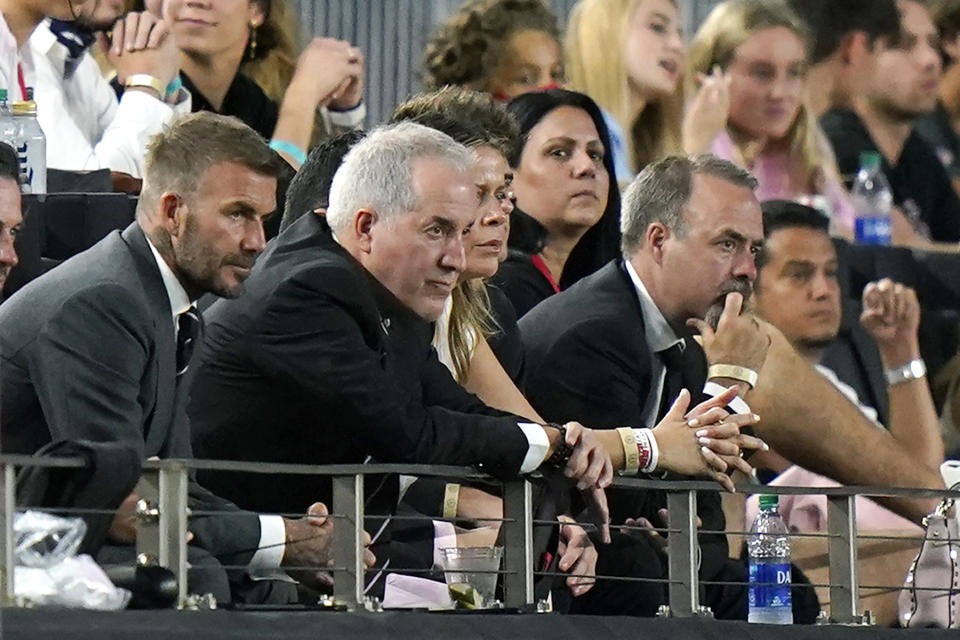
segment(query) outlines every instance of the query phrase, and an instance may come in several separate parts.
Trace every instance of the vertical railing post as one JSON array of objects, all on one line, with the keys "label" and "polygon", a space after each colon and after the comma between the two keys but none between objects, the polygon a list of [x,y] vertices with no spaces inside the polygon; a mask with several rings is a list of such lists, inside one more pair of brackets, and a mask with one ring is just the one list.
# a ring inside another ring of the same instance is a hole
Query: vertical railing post
[{"label": "vertical railing post", "polygon": [[532,485],[526,478],[504,482],[503,501],[504,522],[502,522],[504,551],[503,579],[504,605],[508,607],[519,607],[534,603],[535,599],[534,589],[533,526],[533,508]]},{"label": "vertical railing post", "polygon": [[136,538],[137,563],[141,565],[160,564],[160,556],[159,500],[160,496],[160,470],[156,468],[144,468],[134,491],[139,500],[136,509],[136,525],[137,529]]},{"label": "vertical railing post", "polygon": [[667,489],[667,509],[669,513],[668,556],[669,598],[670,616],[675,617],[690,617],[699,613],[700,609],[699,597],[697,524],[697,499],[695,490],[677,490]]},{"label": "vertical railing post", "polygon": [[160,565],[170,569],[175,575],[178,587],[177,607],[181,608],[185,605],[187,596],[187,562],[186,539],[188,527],[188,475],[185,463],[178,460],[162,461],[159,473],[159,491],[158,556]]},{"label": "vertical railing post", "polygon": [[831,620],[837,623],[860,623],[856,526],[855,495],[848,496],[827,496],[828,504],[828,543]]},{"label": "vertical railing post", "polygon": [[2,479],[2,514],[0,514],[0,523],[2,527],[0,534],[0,555],[3,565],[0,574],[0,606],[11,606],[15,604],[15,568],[16,564],[13,528],[13,522],[16,510],[16,470],[13,464],[4,464]]},{"label": "vertical railing post", "polygon": [[342,516],[334,521],[333,536],[334,582],[334,596],[336,603],[345,605],[349,610],[356,610],[363,601],[364,581],[363,547],[364,515],[364,476],[360,474],[345,476],[335,476],[332,481],[333,485],[333,496],[332,513]]}]

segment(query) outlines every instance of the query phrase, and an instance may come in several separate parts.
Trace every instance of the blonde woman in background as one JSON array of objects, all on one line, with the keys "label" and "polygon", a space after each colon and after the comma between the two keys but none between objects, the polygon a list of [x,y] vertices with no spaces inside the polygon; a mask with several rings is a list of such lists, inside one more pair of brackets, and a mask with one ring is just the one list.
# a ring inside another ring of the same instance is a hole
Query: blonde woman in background
[{"label": "blonde woman in background", "polygon": [[786,5],[775,0],[729,0],[714,8],[690,44],[688,58],[690,75],[702,75],[719,68],[727,78],[729,106],[726,121],[716,130],[708,148],[712,153],[737,163],[753,172],[759,183],[757,194],[760,200],[800,200],[831,214],[834,235],[851,235],[854,214],[852,202],[840,181],[832,151],[806,102],[807,34],[803,25]]},{"label": "blonde woman in background", "polygon": [[619,179],[625,182],[649,163],[670,155],[685,151],[693,154],[705,151],[719,122],[726,118],[726,79],[720,74],[705,75],[701,80],[701,88],[690,104],[688,116],[684,119],[683,75],[686,55],[678,6],[674,0],[581,0],[572,11],[565,39],[569,87],[591,96],[604,111],[611,134],[612,149]]}]

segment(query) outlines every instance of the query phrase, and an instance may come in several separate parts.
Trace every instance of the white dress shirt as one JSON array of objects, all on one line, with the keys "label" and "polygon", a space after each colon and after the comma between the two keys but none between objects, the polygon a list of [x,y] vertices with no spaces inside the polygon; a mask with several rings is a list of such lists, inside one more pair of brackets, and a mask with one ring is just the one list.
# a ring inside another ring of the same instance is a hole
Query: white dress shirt
[{"label": "white dress shirt", "polygon": [[[250,562],[250,567],[256,569],[273,569],[279,567],[283,558],[286,533],[282,517],[271,515],[260,515],[260,538],[258,548]],[[148,238],[146,238],[161,275],[168,296],[175,338],[178,330],[178,316],[194,304],[172,270]],[[276,575],[270,574],[264,577],[276,578]]]},{"label": "white dress shirt", "polygon": [[76,171],[94,170],[105,168],[142,178],[147,142],[176,117],[190,112],[192,102],[188,91],[181,90],[179,102],[173,106],[144,91],[126,91],[119,102],[109,82],[102,76],[99,66],[89,52],[85,52],[74,74],[68,79],[64,79],[63,72],[68,52],[51,31],[48,22],[44,20],[32,34],[25,49],[30,49],[35,71],[35,97],[38,121],[46,137],[48,168]]},{"label": "white dress shirt", "polygon": [[7,89],[8,93],[8,98],[11,102],[25,100],[26,96],[22,93],[18,79],[18,64],[23,72],[26,87],[34,86],[34,67],[29,45],[18,49],[15,37],[6,23],[4,16],[0,12],[0,88]]}]

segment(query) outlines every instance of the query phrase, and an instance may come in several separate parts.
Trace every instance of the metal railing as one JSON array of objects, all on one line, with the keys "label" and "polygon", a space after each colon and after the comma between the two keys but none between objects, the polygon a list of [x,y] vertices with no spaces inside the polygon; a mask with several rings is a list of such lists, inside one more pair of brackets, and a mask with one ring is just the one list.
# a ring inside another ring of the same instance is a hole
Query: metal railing
[{"label": "metal railing", "polygon": [[[137,539],[138,563],[157,563],[174,571],[178,586],[178,607],[187,604],[187,537],[189,512],[187,489],[190,470],[243,472],[257,474],[311,474],[331,477],[333,490],[329,516],[336,519],[331,540],[335,601],[352,611],[364,605],[363,537],[364,533],[364,480],[366,475],[397,474],[448,479],[502,483],[503,516],[500,520],[504,557],[502,570],[504,607],[535,606],[534,575],[544,575],[534,569],[533,529],[535,522],[532,479],[524,478],[499,482],[469,467],[383,464],[345,465],[317,465],[170,459],[145,462],[136,492],[139,497]],[[798,534],[828,538],[829,582],[828,586],[832,611],[829,622],[853,625],[865,621],[860,605],[855,497],[860,495],[876,497],[960,499],[960,491],[882,487],[787,487],[747,485],[737,487],[739,492],[784,495],[825,495],[828,502],[828,532],[824,534]],[[698,533],[731,533],[706,531],[698,527],[697,491],[719,491],[717,484],[706,481],[674,481],[616,478],[613,486],[636,490],[653,489],[665,492],[670,520],[667,541],[669,616],[680,617],[703,615],[697,564]],[[78,468],[84,465],[82,458],[37,458],[29,456],[0,455],[3,480],[0,546],[0,598],[5,606],[15,602],[13,516],[17,509],[15,489],[17,467]]]}]

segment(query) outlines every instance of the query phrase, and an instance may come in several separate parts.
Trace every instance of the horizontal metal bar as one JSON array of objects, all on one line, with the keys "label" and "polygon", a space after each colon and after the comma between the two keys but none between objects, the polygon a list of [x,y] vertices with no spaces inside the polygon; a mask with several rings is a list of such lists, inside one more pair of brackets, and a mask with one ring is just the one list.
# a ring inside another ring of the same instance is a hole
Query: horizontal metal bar
[{"label": "horizontal metal bar", "polygon": [[[143,469],[160,469],[165,463],[178,462],[190,469],[239,472],[263,474],[314,475],[328,476],[345,475],[400,474],[445,478],[456,478],[494,483],[499,481],[470,467],[412,464],[371,464],[319,465],[198,459],[168,459],[159,461],[149,460],[143,463]],[[736,486],[738,491],[745,494],[844,496],[859,495],[878,497],[925,498],[950,497],[960,499],[960,490],[954,491],[943,489],[868,486],[816,487],[776,486],[747,484]],[[654,480],[616,477],[611,486],[620,488],[688,490],[717,492],[723,490],[716,482],[707,481]],[[0,456],[0,464],[28,467],[76,468],[85,466],[82,458],[55,458],[5,454]]]}]

